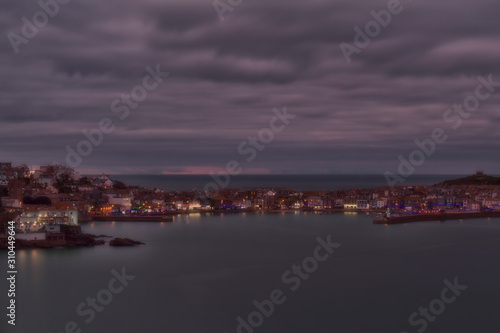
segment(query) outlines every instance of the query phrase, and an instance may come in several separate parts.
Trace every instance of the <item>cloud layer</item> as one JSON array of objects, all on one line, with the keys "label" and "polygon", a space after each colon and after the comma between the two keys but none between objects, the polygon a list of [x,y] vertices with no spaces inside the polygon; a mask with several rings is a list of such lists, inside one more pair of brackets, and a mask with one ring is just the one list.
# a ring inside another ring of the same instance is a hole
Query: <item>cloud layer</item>
[{"label": "cloud layer", "polygon": [[[237,150],[239,144],[269,124],[273,109],[285,107],[298,117],[262,151],[254,162],[244,166],[246,172],[291,173],[378,173],[397,170],[398,155],[406,156],[415,148],[413,140],[427,138],[436,127],[444,128],[450,137],[417,172],[422,173],[464,173],[480,169],[493,173],[497,172],[500,160],[497,156],[500,95],[492,95],[457,131],[443,121],[443,112],[475,91],[478,76],[493,75],[494,80],[500,81],[500,22],[496,15],[500,10],[500,2],[492,0],[466,1],[402,1],[403,11],[348,64],[339,46],[341,42],[353,43],[355,26],[362,28],[372,19],[369,11],[386,9],[387,1],[345,1],[245,0],[221,21],[210,0],[70,1],[26,44],[21,44],[16,55],[7,36],[10,31],[21,35],[22,17],[30,19],[40,8],[36,1],[5,0],[1,10],[0,87],[0,145],[1,159],[36,165],[65,160],[67,144],[74,147],[84,138],[81,130],[97,128],[101,118],[111,118],[117,126],[79,167],[84,172],[106,171],[113,173],[196,173],[221,169],[232,159],[243,161]],[[171,75],[122,121],[110,110],[112,102],[142,82],[147,67],[158,64]]]}]

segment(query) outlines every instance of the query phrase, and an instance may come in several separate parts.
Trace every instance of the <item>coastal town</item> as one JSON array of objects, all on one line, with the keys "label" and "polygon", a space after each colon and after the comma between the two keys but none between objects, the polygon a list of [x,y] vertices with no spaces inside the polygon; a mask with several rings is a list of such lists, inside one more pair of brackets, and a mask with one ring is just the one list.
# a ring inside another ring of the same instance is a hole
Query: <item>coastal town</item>
[{"label": "coastal town", "polygon": [[486,175],[480,171],[470,177],[428,186],[417,186],[383,187],[368,189],[349,189],[325,191],[299,191],[285,188],[221,189],[206,193],[199,190],[173,191],[166,189],[129,186],[104,174],[97,176],[82,176],[74,169],[61,165],[42,166],[34,169],[24,165],[15,166],[10,163],[0,163],[0,192],[1,202],[0,213],[15,221],[18,239],[32,240],[61,237],[61,225],[76,226],[85,221],[171,221],[174,214],[204,213],[249,212],[360,212],[373,215],[379,223],[388,223],[392,221],[423,220],[427,217],[441,214],[471,214],[497,214],[500,206],[500,179]]}]

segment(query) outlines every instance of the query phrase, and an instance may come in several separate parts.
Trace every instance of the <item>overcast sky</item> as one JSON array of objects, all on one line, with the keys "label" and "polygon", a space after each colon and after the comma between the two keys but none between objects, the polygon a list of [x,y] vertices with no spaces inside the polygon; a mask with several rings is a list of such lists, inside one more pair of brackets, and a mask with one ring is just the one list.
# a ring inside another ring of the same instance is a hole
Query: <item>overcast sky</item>
[{"label": "overcast sky", "polygon": [[[136,173],[202,173],[223,169],[229,160],[241,161],[246,173],[380,173],[397,170],[399,154],[407,157],[416,147],[413,140],[429,138],[434,128],[442,128],[449,137],[415,173],[467,173],[479,169],[499,174],[499,93],[480,103],[480,108],[456,130],[443,120],[444,111],[475,92],[479,76],[493,75],[493,80],[500,82],[500,4],[498,0],[402,1],[402,12],[392,17],[391,23],[348,63],[339,46],[342,42],[353,44],[355,26],[362,28],[373,19],[369,11],[386,9],[388,1],[371,0],[311,1],[279,0],[245,0],[220,20],[211,0],[73,0],[59,7],[59,11],[34,37],[19,45],[16,54],[8,36],[10,31],[22,37],[23,17],[31,18],[41,9],[37,1],[2,0],[0,15],[1,46],[0,51],[0,160],[39,165],[66,160],[66,146],[74,147],[85,138],[81,130],[97,128],[102,118],[110,118],[116,127],[90,155],[85,157],[78,169],[83,172]],[[241,143],[268,126],[275,108],[284,108],[297,117],[249,164],[236,150]],[[157,66],[169,74],[125,120],[111,110],[112,102],[142,82],[148,66]]]}]

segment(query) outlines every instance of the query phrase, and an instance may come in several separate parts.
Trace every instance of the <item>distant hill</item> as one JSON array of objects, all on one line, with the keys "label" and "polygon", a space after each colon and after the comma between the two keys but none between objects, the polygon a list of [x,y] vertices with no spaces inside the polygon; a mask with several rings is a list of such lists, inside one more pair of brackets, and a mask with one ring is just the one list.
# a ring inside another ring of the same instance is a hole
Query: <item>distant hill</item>
[{"label": "distant hill", "polygon": [[500,185],[500,178],[498,177],[490,176],[486,175],[481,172],[477,172],[476,174],[462,178],[457,179],[453,180],[443,181],[445,182],[440,183],[440,185]]}]

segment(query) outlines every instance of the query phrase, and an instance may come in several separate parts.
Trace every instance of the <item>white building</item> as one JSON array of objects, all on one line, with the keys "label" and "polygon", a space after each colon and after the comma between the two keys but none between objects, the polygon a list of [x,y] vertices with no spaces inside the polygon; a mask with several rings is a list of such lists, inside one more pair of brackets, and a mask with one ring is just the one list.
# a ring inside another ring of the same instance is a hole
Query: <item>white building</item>
[{"label": "white building", "polygon": [[113,181],[107,175],[103,174],[101,176],[96,179],[92,182],[92,185],[108,189],[113,187]]},{"label": "white building", "polygon": [[78,225],[78,211],[75,207],[69,207],[63,208],[50,207],[44,208],[28,208],[20,215],[17,227],[21,230],[33,232],[42,230],[47,225],[61,224],[72,225]]},{"label": "white building", "polygon": [[78,186],[78,191],[81,192],[91,192],[96,189],[96,187],[91,185],[82,185]]},{"label": "white building", "polygon": [[488,198],[483,200],[483,206],[489,208],[500,208],[500,199],[496,198]]},{"label": "white building", "polygon": [[358,207],[357,203],[353,202],[348,202],[350,203],[344,203],[344,208],[347,209],[357,209]]}]

